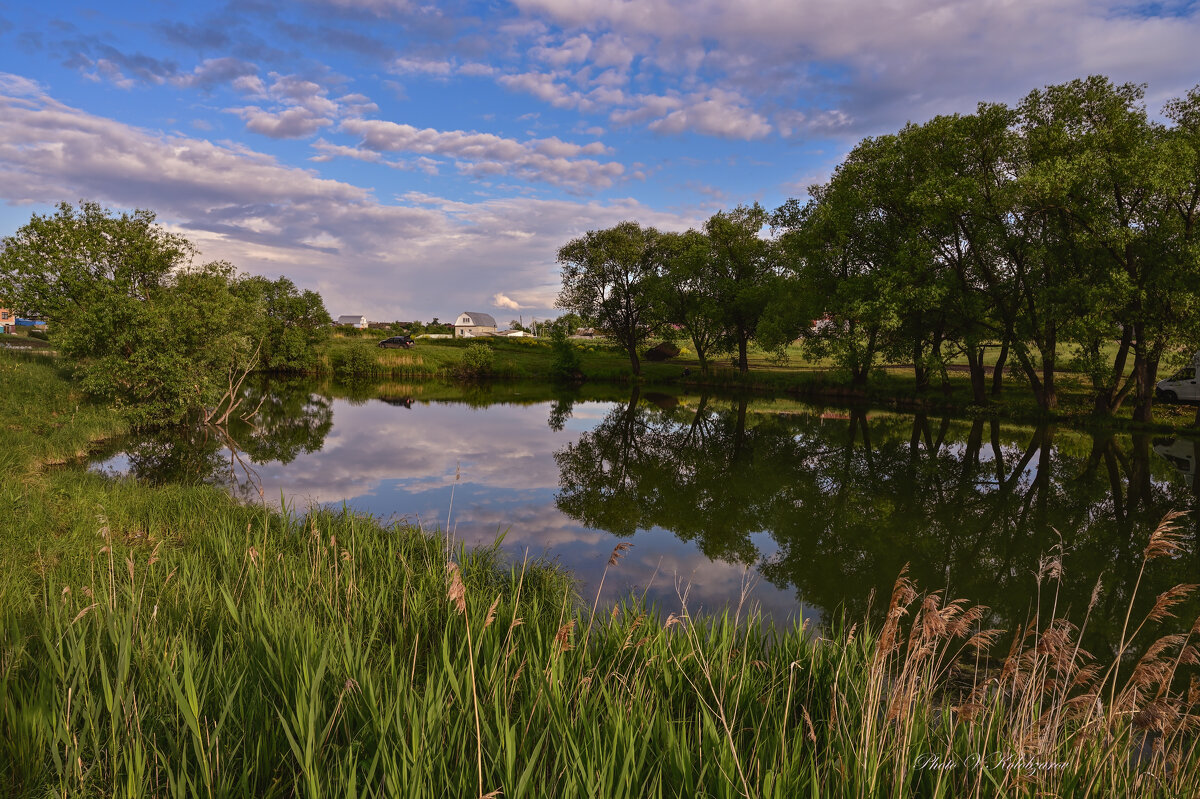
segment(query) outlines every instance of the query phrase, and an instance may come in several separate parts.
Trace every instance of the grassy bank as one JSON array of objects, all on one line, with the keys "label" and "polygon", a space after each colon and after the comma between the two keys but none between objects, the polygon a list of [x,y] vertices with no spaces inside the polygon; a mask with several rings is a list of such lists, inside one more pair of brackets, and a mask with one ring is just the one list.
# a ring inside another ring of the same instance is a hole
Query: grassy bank
[{"label": "grassy bank", "polygon": [[[632,600],[610,612],[575,596],[571,576],[542,564],[505,563],[495,550],[448,553],[439,536],[341,513],[283,514],[238,504],[213,487],[151,488],[48,465],[120,429],[108,411],[81,403],[52,364],[0,353],[9,398],[4,398],[4,528],[0,536],[0,794],[18,796],[740,796],[1195,795],[1200,789],[1195,636],[1159,639],[1155,630],[1179,597],[1168,591],[1146,619],[1128,619],[1125,650],[1088,656],[1075,643],[1087,617],[1033,619],[1019,631],[989,631],[984,610],[897,582],[882,629],[838,623],[823,631],[771,628],[741,617],[691,618],[682,604],[655,615]],[[1153,570],[1181,543],[1169,524],[1154,532],[1145,547],[1146,570]],[[1042,592],[1053,592],[1060,562],[1047,560],[1039,578]],[[608,568],[621,569],[619,546]]]},{"label": "grassy bank", "polygon": [[[1156,404],[1153,425],[1132,422],[1132,402],[1128,402],[1114,417],[1095,420],[1090,387],[1084,374],[1067,370],[1058,373],[1059,409],[1050,416],[1040,409],[1020,375],[1007,374],[1002,394],[990,397],[988,407],[975,406],[968,373],[955,367],[948,373],[948,385],[918,392],[911,367],[882,365],[874,371],[866,388],[855,388],[830,361],[808,359],[799,346],[791,346],[782,362],[761,351],[751,350],[750,372],[742,374],[727,359],[715,359],[708,374],[701,374],[699,363],[687,350],[666,362],[643,361],[641,383],[649,387],[696,390],[709,389],[790,395],[837,403],[866,403],[876,407],[946,413],[962,416],[993,416],[1020,421],[1037,421],[1050,418],[1081,426],[1097,422],[1118,429],[1185,429],[1194,427],[1198,417],[1194,406]],[[375,345],[385,334],[367,330],[357,336],[337,335],[323,346],[318,359],[318,372],[334,375],[345,362],[356,358],[355,379],[418,380],[458,380],[463,354],[471,342],[460,339],[419,339],[411,350],[381,349]],[[549,341],[526,338],[485,340],[495,356],[491,378],[551,382],[554,357]],[[581,353],[581,370],[587,381],[623,385],[633,382],[627,355],[617,347],[603,341],[573,341]]]}]

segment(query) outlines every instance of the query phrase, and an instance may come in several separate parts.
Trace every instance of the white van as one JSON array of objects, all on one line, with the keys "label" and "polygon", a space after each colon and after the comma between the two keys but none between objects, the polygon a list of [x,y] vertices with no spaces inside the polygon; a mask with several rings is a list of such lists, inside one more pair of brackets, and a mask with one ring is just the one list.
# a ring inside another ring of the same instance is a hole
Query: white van
[{"label": "white van", "polygon": [[1159,381],[1156,385],[1156,398],[1166,402],[1200,402],[1200,384],[1197,380],[1197,367],[1195,361],[1193,364],[1181,369],[1169,378]]}]

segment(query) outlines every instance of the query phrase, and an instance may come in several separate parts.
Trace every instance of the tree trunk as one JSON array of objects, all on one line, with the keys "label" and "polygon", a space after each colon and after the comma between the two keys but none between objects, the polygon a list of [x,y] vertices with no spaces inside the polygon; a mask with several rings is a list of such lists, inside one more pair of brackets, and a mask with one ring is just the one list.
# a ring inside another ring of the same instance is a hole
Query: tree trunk
[{"label": "tree trunk", "polygon": [[698,359],[700,363],[700,369],[702,374],[707,375],[708,371],[708,361],[706,357],[706,348],[700,345],[695,337],[693,337],[692,342]]},{"label": "tree trunk", "polygon": [[967,356],[973,395],[973,402],[977,405],[983,406],[988,404],[988,398],[986,392],[986,380],[983,361],[983,348],[968,342],[966,346],[966,352]]},{"label": "tree trunk", "polygon": [[993,368],[991,395],[997,397],[1001,395],[1003,388],[1003,378],[1004,370],[1009,351],[1009,346],[1012,334],[1010,330],[1005,333],[1002,342],[1000,352],[997,358],[997,362]]},{"label": "tree trunk", "polygon": [[[1121,387],[1128,355],[1132,339],[1132,327],[1124,324],[1121,339],[1108,382],[1104,386],[1094,379],[1094,385],[1096,392],[1094,403],[1094,410],[1097,416],[1111,416],[1121,405],[1126,394]],[[1093,355],[1098,355],[1100,343],[1095,341],[1092,345]]]},{"label": "tree trunk", "polygon": [[1159,357],[1159,352],[1151,350],[1144,341],[1144,328],[1140,325],[1135,325],[1136,334],[1134,367],[1136,404],[1133,413],[1134,421],[1149,423],[1153,421],[1153,404]]},{"label": "tree trunk", "polygon": [[631,363],[632,372],[634,377],[638,377],[641,375],[640,362],[639,355],[638,357],[636,344],[628,344],[627,349]]},{"label": "tree trunk", "polygon": [[913,344],[912,356],[917,393],[923,393],[928,389],[929,379],[929,371],[927,367],[923,362],[921,341],[918,338]]},{"label": "tree trunk", "polygon": [[738,350],[738,367],[740,372],[744,373],[748,372],[748,337],[744,335],[739,335]]},{"label": "tree trunk", "polygon": [[1043,409],[1048,411],[1057,409],[1058,403],[1055,382],[1056,358],[1056,329],[1051,325],[1046,337],[1046,344],[1041,354],[1043,400],[1042,405]]}]

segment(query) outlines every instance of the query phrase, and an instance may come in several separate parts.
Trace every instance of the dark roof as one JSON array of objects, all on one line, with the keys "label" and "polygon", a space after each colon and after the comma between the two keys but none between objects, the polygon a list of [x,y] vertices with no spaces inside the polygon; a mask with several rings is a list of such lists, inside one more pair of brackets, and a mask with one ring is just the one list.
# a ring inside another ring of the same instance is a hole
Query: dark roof
[{"label": "dark roof", "polygon": [[473,326],[496,326],[496,321],[491,315],[480,312],[464,311],[463,313],[470,317],[473,322]]}]

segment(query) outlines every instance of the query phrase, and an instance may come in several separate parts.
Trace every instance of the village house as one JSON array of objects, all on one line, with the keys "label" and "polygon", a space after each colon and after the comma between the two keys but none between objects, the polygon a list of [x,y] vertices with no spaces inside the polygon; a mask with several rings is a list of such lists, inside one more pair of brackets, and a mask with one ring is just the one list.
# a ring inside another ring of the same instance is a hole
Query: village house
[{"label": "village house", "polygon": [[0,308],[0,331],[6,334],[12,333],[16,322],[15,314],[11,311],[4,308]]},{"label": "village house", "polygon": [[368,326],[367,318],[362,315],[340,315],[335,323],[339,326],[351,326],[360,329],[364,329]]},{"label": "village house", "polygon": [[454,324],[454,337],[472,337],[496,334],[497,330],[496,320],[490,315],[480,312],[462,312],[457,318]]}]

